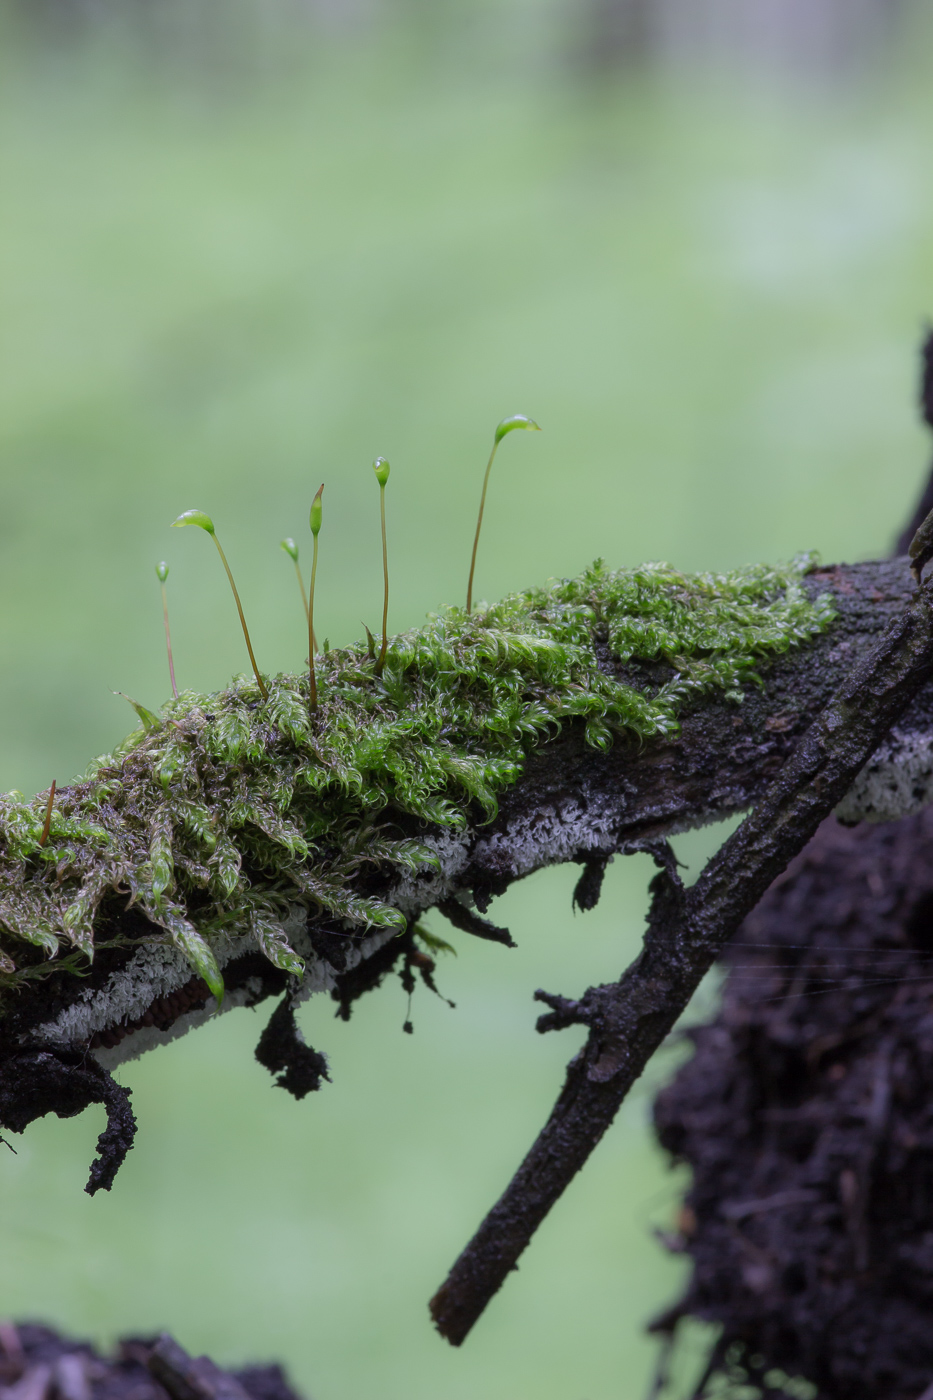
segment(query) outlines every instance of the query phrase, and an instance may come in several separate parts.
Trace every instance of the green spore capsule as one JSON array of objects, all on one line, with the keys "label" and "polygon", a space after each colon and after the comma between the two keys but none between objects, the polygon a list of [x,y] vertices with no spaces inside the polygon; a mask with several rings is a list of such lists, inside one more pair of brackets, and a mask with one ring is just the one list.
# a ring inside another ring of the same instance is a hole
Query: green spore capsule
[{"label": "green spore capsule", "polygon": [[321,486],[313,499],[309,515],[309,524],[312,535],[316,539],[322,526],[322,493],[325,485],[322,482]]},{"label": "green spore capsule", "polygon": [[382,672],[387,651],[387,621],[389,590],[385,512],[385,489],[390,473],[390,464],[386,458],[379,456],[373,461],[373,469],[380,487],[380,506],[384,583],[384,600],[381,649],[374,668],[374,675],[379,676]]},{"label": "green spore capsule", "polygon": [[390,464],[387,459],[381,456],[377,456],[373,463],[373,469],[380,487],[384,488],[389,478],[390,472]]},{"label": "green spore capsule", "polygon": [[161,586],[164,627],[171,687],[173,695],[177,700],[178,692],[175,678],[168,612],[167,602],[166,583],[169,572],[169,568],[166,562],[162,561],[156,565],[156,574]]},{"label": "green spore capsule", "polygon": [[473,583],[478,544],[483,517],[487,489],[491,468],[499,444],[507,434],[517,429],[541,431],[540,426],[530,417],[520,414],[516,414],[503,419],[498,425],[495,431],[493,444],[486,467],[474,540],[468,582],[466,605],[466,612],[471,614]]},{"label": "green spore capsule", "polygon": [[239,595],[235,582],[224,552],[215,531],[214,523],[207,514],[198,510],[189,510],[184,512],[172,523],[173,527],[195,525],[206,531],[213,539],[226,572],[233,593],[253,672],[263,700],[268,700],[268,691],[257,665]]},{"label": "green spore capsule", "polygon": [[312,568],[308,610],[309,658],[309,706],[312,711],[316,710],[318,701],[315,667],[315,642],[313,620],[314,597],[318,556],[318,537],[321,529],[323,516],[322,503],[322,495],[324,487],[323,482],[312,501],[309,517],[309,524],[313,539]]},{"label": "green spore capsule", "polygon": [[203,529],[212,536],[216,538],[214,525],[212,519],[204,512],[197,510],[189,510],[184,512],[172,523],[173,527],[178,527],[190,525],[194,525]]},{"label": "green spore capsule", "polygon": [[541,431],[540,426],[532,419],[526,415],[516,414],[502,420],[496,428],[494,443],[496,447],[507,434],[517,429]]}]

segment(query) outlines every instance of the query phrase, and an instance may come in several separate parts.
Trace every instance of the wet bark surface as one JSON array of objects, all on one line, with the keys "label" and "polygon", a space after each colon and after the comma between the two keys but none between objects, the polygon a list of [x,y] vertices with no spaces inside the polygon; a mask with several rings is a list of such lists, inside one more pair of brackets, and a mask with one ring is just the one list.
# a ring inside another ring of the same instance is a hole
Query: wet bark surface
[{"label": "wet bark surface", "polygon": [[43,1325],[0,1323],[0,1395],[6,1400],[300,1400],[279,1364],[253,1366],[235,1371],[224,1370],[207,1357],[190,1357],[169,1334],[122,1339],[112,1355],[106,1355],[87,1342],[77,1341]]},{"label": "wet bark surface", "polygon": [[900,823],[846,829],[830,818],[747,919],[729,950],[722,1011],[711,1025],[691,1033],[696,1054],[658,1099],[654,1115],[660,1142],[694,1173],[673,1247],[689,1253],[695,1269],[686,1295],[657,1328],[668,1333],[685,1314],[722,1324],[723,1332],[711,1369],[758,1386],[741,1394],[783,1395],[763,1379],[775,1368],[812,1381],[822,1400],[919,1400],[933,1380],[933,814],[929,809]]}]

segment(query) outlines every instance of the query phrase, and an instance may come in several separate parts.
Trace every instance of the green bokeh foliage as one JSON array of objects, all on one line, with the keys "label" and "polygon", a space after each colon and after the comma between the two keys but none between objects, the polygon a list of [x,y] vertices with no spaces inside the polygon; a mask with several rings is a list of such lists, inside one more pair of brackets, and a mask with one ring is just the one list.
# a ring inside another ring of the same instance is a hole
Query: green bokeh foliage
[{"label": "green bokeh foliage", "polygon": [[[683,570],[721,570],[817,547],[828,561],[885,551],[922,479],[927,447],[914,413],[915,345],[933,287],[933,182],[929,177],[929,37],[916,25],[897,67],[860,89],[784,91],[721,72],[714,80],[632,74],[599,84],[557,64],[534,5],[482,5],[468,25],[439,6],[423,25],[414,6],[380,31],[324,35],[263,78],[259,43],[229,44],[207,81],[192,58],[151,68],[116,43],[36,55],[4,43],[0,151],[0,599],[0,787],[37,792],[118,743],[127,727],[120,688],[156,711],[169,690],[153,561],[168,558],[176,667],[181,688],[217,692],[242,665],[236,617],[211,552],[182,548],[167,525],[193,499],[212,511],[234,569],[264,669],[297,672],[306,654],[306,623],[277,541],[302,530],[312,492],[327,479],[329,544],[315,608],[320,635],[343,647],[380,616],[379,514],[368,465],[378,451],[393,461],[391,630],[419,627],[426,612],[463,597],[480,482],[492,425],[519,408],[547,431],[509,444],[491,485],[476,581],[487,599],[580,570],[598,553],[615,568],[664,557]],[[544,1120],[575,1036],[534,1037],[534,987],[574,994],[614,973],[637,951],[649,864],[640,857],[612,867],[599,909],[571,919],[572,870],[551,871],[511,891],[493,910],[520,942],[515,952],[454,937],[460,956],[441,964],[441,988],[459,1007],[419,998],[413,1038],[400,1035],[405,999],[388,988],[341,1025],[325,1001],[303,1013],[308,1039],[331,1054],[335,1083],[297,1106],[249,1058],[265,1014],[238,1013],[125,1070],[143,1137],[106,1200],[81,1194],[100,1118],[41,1122],[0,1156],[0,1310],[102,1334],[169,1325],[185,1345],[226,1359],[279,1354],[314,1400],[614,1399],[640,1395],[653,1352],[638,1328],[676,1289],[679,1270],[649,1235],[652,1222],[669,1223],[673,1190],[645,1130],[646,1092],[633,1099],[463,1350],[453,1353],[430,1332],[424,1304]]]}]

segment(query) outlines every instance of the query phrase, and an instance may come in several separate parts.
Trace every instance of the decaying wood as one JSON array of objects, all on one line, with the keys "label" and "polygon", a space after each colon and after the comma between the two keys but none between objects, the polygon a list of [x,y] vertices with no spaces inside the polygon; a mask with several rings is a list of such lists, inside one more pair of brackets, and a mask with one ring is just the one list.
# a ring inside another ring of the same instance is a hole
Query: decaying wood
[{"label": "decaying wood", "polygon": [[682,1317],[700,1318],[722,1330],[709,1362],[750,1396],[773,1394],[762,1378],[777,1369],[817,1386],[820,1400],[919,1400],[933,1380],[933,1190],[933,1013],[933,808],[899,822],[846,829],[830,818],[744,922],[724,960],[728,970],[720,1012],[710,1024],[689,1031],[695,1054],[657,1098],[654,1119],[662,1146],[690,1167],[691,1183],[667,1246],[690,1257],[693,1269],[684,1297],[651,1325],[668,1346]]},{"label": "decaying wood", "polygon": [[0,1322],[0,1395],[5,1400],[299,1400],[280,1365],[250,1366],[234,1372],[222,1369],[206,1356],[190,1357],[167,1332],[155,1337],[128,1337],[119,1342],[113,1355],[105,1356],[88,1342],[72,1339],[41,1325]]},{"label": "decaying wood", "polygon": [[[847,828],[830,817],[745,920],[724,955],[726,978],[720,1010],[710,1023],[687,1032],[695,1053],[655,1101],[655,1125],[661,1145],[690,1168],[691,1182],[672,1233],[658,1233],[667,1249],[689,1256],[694,1269],[683,1296],[649,1326],[662,1339],[652,1398],[666,1394],[678,1326],[685,1317],[701,1318],[719,1330],[691,1399],[699,1400],[711,1378],[716,1391],[763,1397],[775,1394],[776,1376],[801,1378],[825,1400],[933,1400],[933,1334],[929,1324],[933,1287],[933,1195],[930,1190],[933,1021],[930,1012],[933,946],[933,808],[896,821]],[[933,470],[894,552],[904,554],[933,507]],[[923,345],[920,401],[924,421],[933,429],[933,331]]]},{"label": "decaying wood", "polygon": [[875,648],[851,672],[809,728],[749,816],[709,862],[693,886],[685,890],[677,877],[675,858],[666,844],[653,848],[659,866],[642,953],[617,982],[589,989],[579,1001],[536,993],[552,1010],[537,1023],[541,1032],[581,1023],[590,1029],[587,1043],[568,1067],[565,1085],[548,1121],[500,1201],[492,1209],[430,1304],[440,1333],[458,1346],[514,1266],[536,1229],[609,1127],[624,1097],[672,1027],[713,962],[774,879],[799,852],[850,787],[857,773],[933,673],[933,582],[891,622]]}]

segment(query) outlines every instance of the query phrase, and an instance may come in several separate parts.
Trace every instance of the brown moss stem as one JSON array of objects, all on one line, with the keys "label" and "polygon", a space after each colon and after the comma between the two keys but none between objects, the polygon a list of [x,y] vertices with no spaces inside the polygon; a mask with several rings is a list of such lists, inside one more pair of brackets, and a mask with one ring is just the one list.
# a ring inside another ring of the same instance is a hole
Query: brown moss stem
[{"label": "brown moss stem", "polygon": [[478,545],[483,518],[485,502],[489,478],[491,469],[498,445],[498,438],[494,443],[488,460],[485,472],[478,516],[471,557],[466,603],[466,613],[472,613],[472,596],[475,567]]},{"label": "brown moss stem", "polygon": [[252,647],[247,625],[239,596],[232,573],[221,545],[215,533],[211,532],[211,536],[215,543],[232,589],[249,655],[254,675],[263,700],[268,700],[268,690],[259,671]]},{"label": "brown moss stem", "polygon": [[387,559],[387,545],[385,515],[385,485],[380,483],[380,506],[383,562],[384,584],[384,601],[382,627],[382,643],[380,652],[374,668],[374,675],[380,676],[384,666],[387,650],[387,623],[389,592],[389,583]]},{"label": "brown moss stem", "polygon": [[313,622],[314,608],[314,598],[318,557],[318,537],[316,532],[313,537],[313,549],[311,579],[309,595],[308,616],[309,650],[309,706],[312,711],[317,709],[318,697],[315,668],[315,656],[316,648]]},{"label": "brown moss stem", "polygon": [[51,825],[51,819],[55,795],[56,795],[57,784],[54,778],[49,791],[43,828],[39,841],[40,847],[44,847],[48,841]]},{"label": "brown moss stem", "polygon": [[175,678],[168,612],[165,582],[161,582],[161,589],[163,608],[163,616],[171,687],[174,698],[178,698],[178,691]]}]

